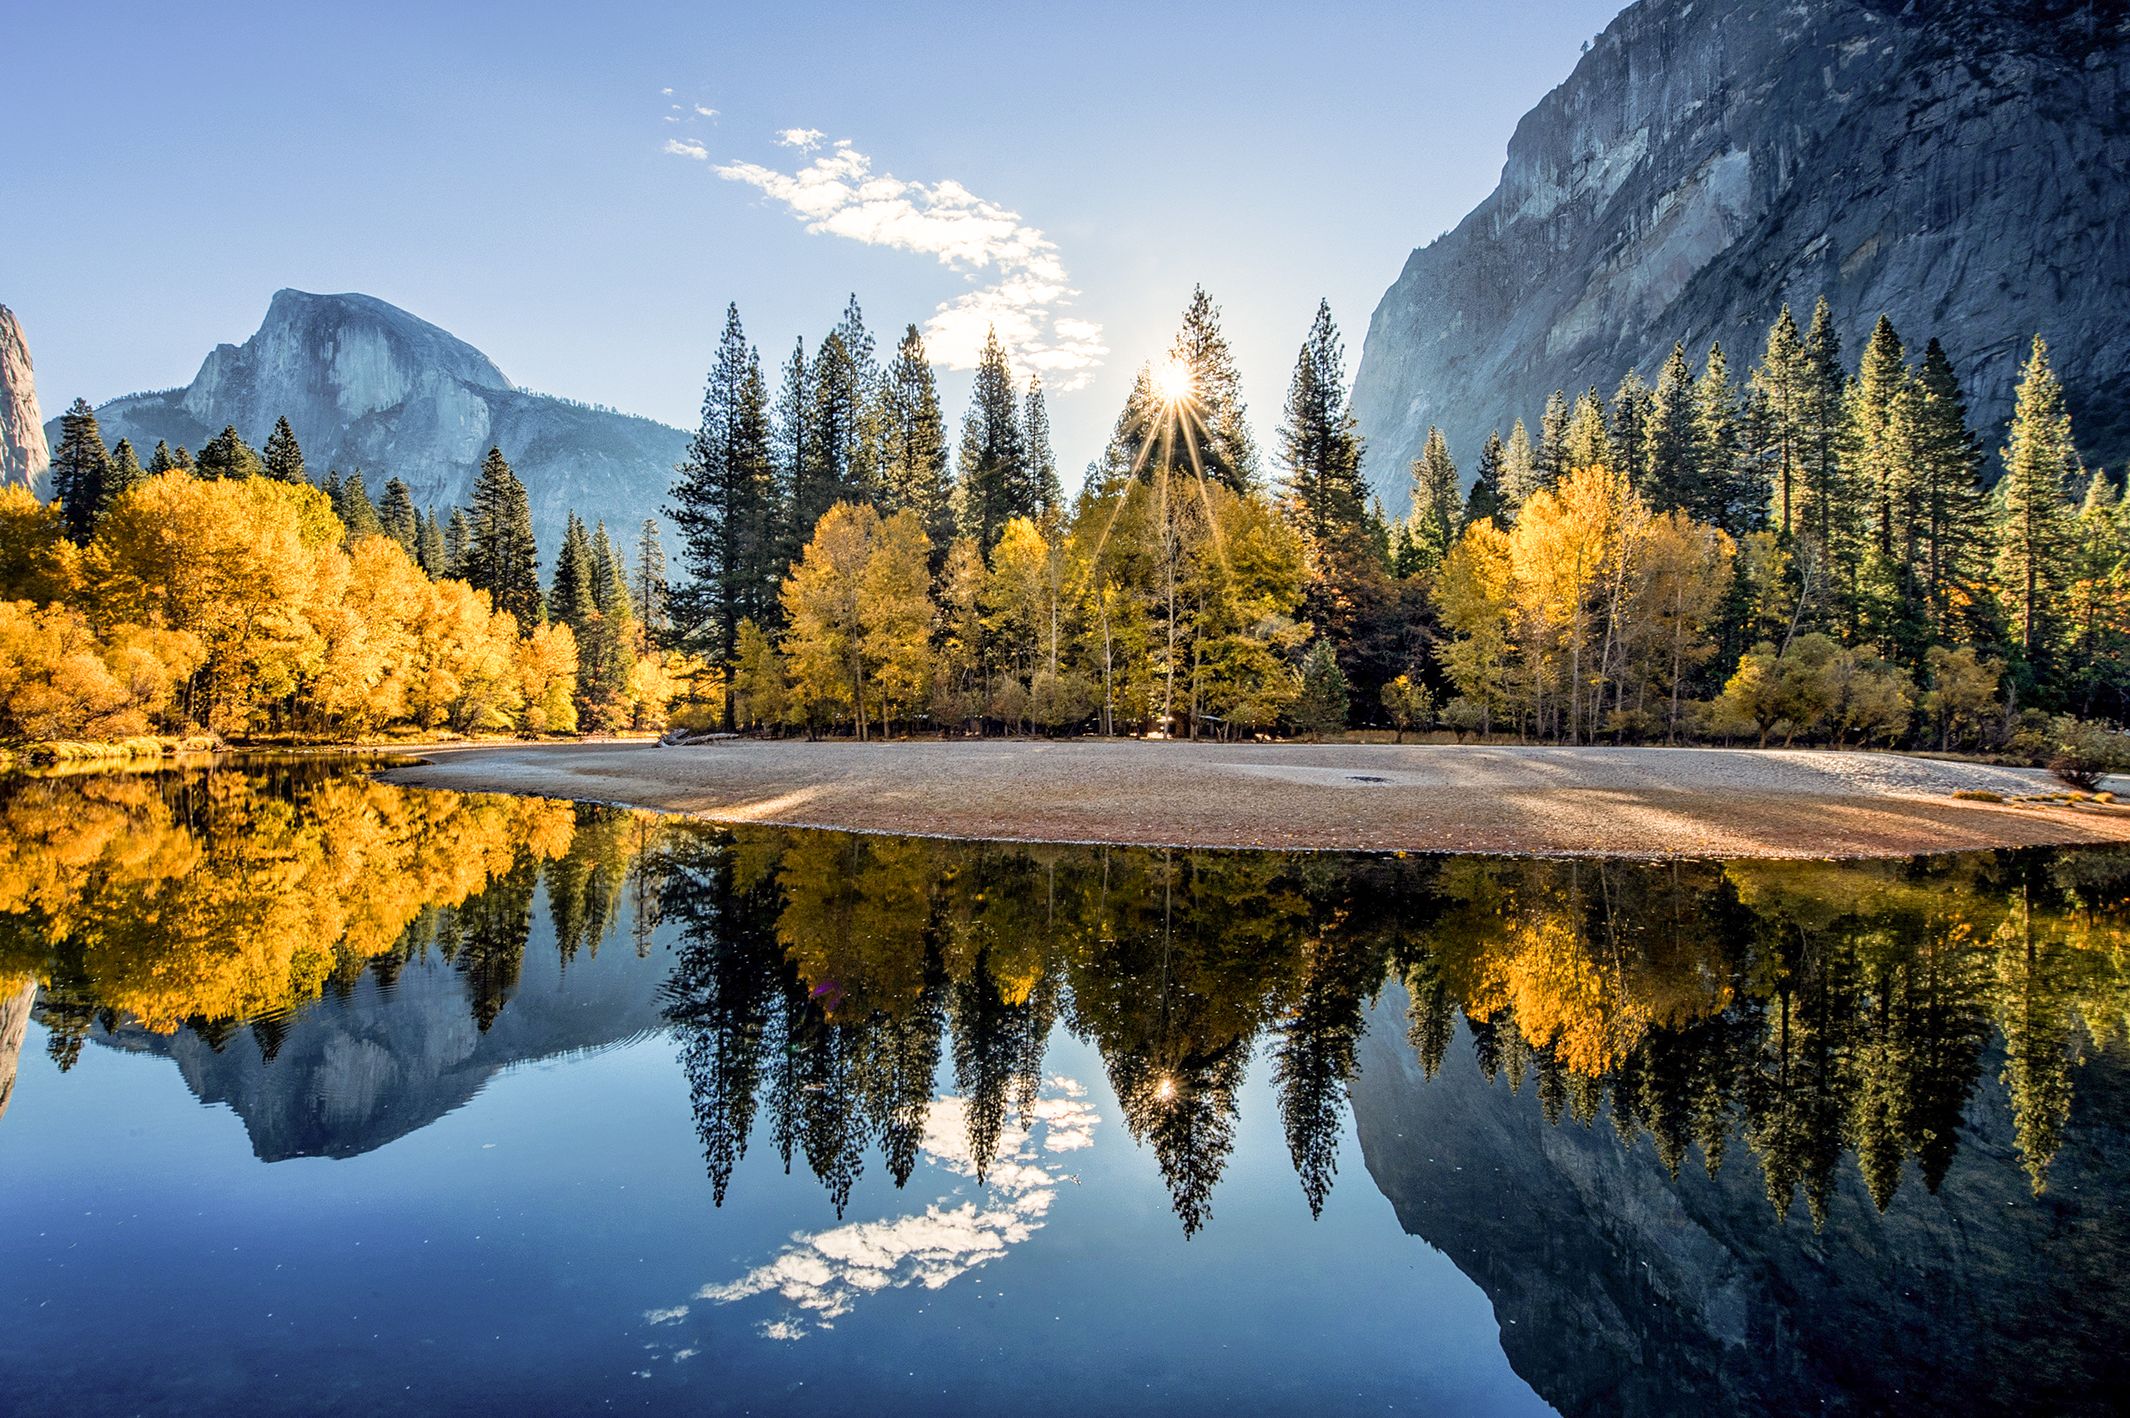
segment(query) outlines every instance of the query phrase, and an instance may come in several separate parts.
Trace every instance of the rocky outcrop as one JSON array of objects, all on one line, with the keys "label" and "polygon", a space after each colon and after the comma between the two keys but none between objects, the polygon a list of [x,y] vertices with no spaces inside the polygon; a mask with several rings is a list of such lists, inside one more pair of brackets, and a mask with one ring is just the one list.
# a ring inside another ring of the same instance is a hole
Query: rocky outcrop
[{"label": "rocky outcrop", "polygon": [[1498,188],[1455,229],[1412,255],[1373,315],[1356,379],[1354,408],[1370,444],[1371,477],[1393,503],[1407,501],[1407,470],[1431,423],[1443,426],[1467,471],[1488,429],[1535,418],[1550,390],[1611,389],[1631,365],[1650,375],[1675,339],[1699,354],[1720,339],[1742,376],[1782,302],[1804,314],[1824,292],[1852,353],[1882,310],[1909,336],[1940,338],[1960,370],[1991,449],[2008,412],[2019,359],[2036,330],[2052,341],[2087,459],[2118,467],[2130,449],[2130,222],[2130,185],[2130,5],[2114,0],[1637,0],[1602,33],[1567,79],[1518,124]]},{"label": "rocky outcrop", "polygon": [[0,304],[0,485],[25,485],[42,492],[49,463],[49,445],[43,423],[26,339],[14,313]]},{"label": "rocky outcrop", "polygon": [[537,931],[513,993],[484,1032],[473,1014],[464,975],[434,957],[410,963],[389,980],[367,971],[345,994],[330,996],[285,1019],[256,1021],[246,1029],[213,1040],[190,1028],[164,1037],[128,1024],[114,1033],[98,1028],[90,1037],[102,1046],[169,1057],[202,1103],[227,1105],[242,1119],[256,1156],[269,1162],[298,1157],[353,1158],[419,1130],[472,1100],[496,1074],[523,1062],[602,1049],[663,1027],[664,960],[641,960],[619,940],[595,955],[580,954],[567,962]]},{"label": "rocky outcrop", "polygon": [[0,980],[0,1119],[4,1116],[11,1101],[19,1069],[20,1058],[37,993],[35,980]]},{"label": "rocky outcrop", "polygon": [[1773,1215],[1756,1161],[1739,1139],[1713,1179],[1694,1154],[1674,1181],[1645,1138],[1624,1147],[1609,1122],[1548,1124],[1534,1095],[1482,1077],[1462,1026],[1436,1079],[1425,1080],[1405,1039],[1404,994],[1393,986],[1374,1011],[1350,1098],[1368,1171],[1407,1231],[1443,1252],[1489,1294],[1511,1364],[1563,1414],[2108,1413],[2130,1387],[2120,1336],[2130,1313],[2119,1278],[2130,1259],[2130,1216],[2120,1203],[2130,1148],[2130,1079],[2115,1054],[2096,1054],[2080,1072],[2077,1103],[2045,1195],[2033,1197],[2012,1145],[2012,1122],[2002,1089],[1984,1085],[1963,1122],[1959,1154],[1935,1196],[1911,1172],[1881,1216],[1847,1158],[1823,1229],[1816,1231],[1798,1202],[1785,1220]]},{"label": "rocky outcrop", "polygon": [[528,488],[537,533],[546,548],[557,544],[568,512],[606,522],[623,537],[661,504],[687,435],[657,422],[518,389],[484,354],[443,330],[372,296],[278,291],[259,330],[242,345],[219,344],[206,358],[192,383],[180,389],[121,397],[96,410],[106,443],[129,437],[144,458],[159,439],[195,450],[230,423],[257,448],[280,416],[288,417],[314,474],[360,470],[373,499],[395,475],[409,484],[418,503],[443,508],[468,502],[481,459],[492,445],[500,447]]}]

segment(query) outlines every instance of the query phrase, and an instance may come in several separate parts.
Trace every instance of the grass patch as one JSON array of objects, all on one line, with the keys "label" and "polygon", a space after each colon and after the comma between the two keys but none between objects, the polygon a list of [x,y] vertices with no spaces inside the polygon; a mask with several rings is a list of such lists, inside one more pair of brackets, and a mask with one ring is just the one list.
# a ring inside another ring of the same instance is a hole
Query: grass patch
[{"label": "grass patch", "polygon": [[1951,794],[1956,800],[1996,803],[2005,802],[2004,796],[1997,791],[1985,789],[1960,789]]}]

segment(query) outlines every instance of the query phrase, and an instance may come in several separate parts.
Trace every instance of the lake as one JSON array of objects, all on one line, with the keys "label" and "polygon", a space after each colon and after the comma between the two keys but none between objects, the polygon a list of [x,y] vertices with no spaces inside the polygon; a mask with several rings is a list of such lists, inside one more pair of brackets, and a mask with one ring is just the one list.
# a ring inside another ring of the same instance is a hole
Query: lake
[{"label": "lake", "polygon": [[385,787],[348,764],[295,763],[0,781],[0,1406],[10,1413],[701,1411],[714,1413],[2107,1412],[2130,1390],[2125,1036],[2130,1007],[2130,850],[2020,851],[1867,863],[1611,862],[1040,847],[712,826],[607,807]]}]

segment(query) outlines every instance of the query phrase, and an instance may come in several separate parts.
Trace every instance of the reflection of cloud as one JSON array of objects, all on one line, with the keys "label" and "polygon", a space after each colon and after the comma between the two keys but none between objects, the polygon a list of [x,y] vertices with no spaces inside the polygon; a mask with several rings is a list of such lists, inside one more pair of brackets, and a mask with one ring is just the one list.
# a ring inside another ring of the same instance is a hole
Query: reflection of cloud
[{"label": "reflection of cloud", "polygon": [[[936,1290],[1000,1255],[1042,1227],[1062,1176],[1045,1157],[1091,1146],[1097,1115],[1077,1081],[1055,1076],[1046,1082],[1027,1129],[1010,1120],[1002,1135],[983,1204],[942,1198],[917,1213],[885,1220],[853,1223],[795,1236],[773,1259],[731,1282],[704,1286],[695,1298],[723,1305],[774,1292],[791,1308],[762,1323],[760,1332],[771,1339],[796,1340],[848,1313],[866,1295],[913,1286]],[[977,1170],[968,1150],[965,1105],[960,1098],[942,1097],[928,1109],[921,1147],[933,1164],[972,1180]],[[687,1313],[685,1305],[646,1314],[651,1323]]]},{"label": "reflection of cloud", "polygon": [[[840,139],[792,172],[740,160],[715,167],[719,177],[749,185],[788,208],[810,231],[929,256],[975,281],[981,273],[989,282],[939,306],[926,326],[927,345],[934,358],[953,369],[974,369],[988,329],[994,329],[1014,360],[1042,373],[1054,389],[1081,388],[1108,353],[1099,324],[1062,314],[1075,296],[1053,241],[1015,212],[978,196],[956,181],[912,182],[874,171],[871,158]],[[814,128],[791,128],[776,135],[779,145],[816,153],[825,135]]]}]

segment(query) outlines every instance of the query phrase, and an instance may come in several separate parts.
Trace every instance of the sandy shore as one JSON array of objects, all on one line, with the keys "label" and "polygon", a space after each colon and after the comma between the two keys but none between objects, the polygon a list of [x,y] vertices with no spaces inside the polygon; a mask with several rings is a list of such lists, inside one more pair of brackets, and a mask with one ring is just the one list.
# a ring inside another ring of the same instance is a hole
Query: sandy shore
[{"label": "sandy shore", "polygon": [[1351,745],[1340,746],[1008,741],[870,744],[745,741],[675,748],[632,742],[454,749],[382,774],[389,783],[591,800],[687,813],[717,821],[1014,840],[1158,845],[1637,856],[1813,857],[1899,855],[1993,847],[2130,840],[2130,808],[1955,801],[1955,789],[1991,789],[2010,796],[2059,790],[2045,773],[1878,754],[1792,751]]}]

